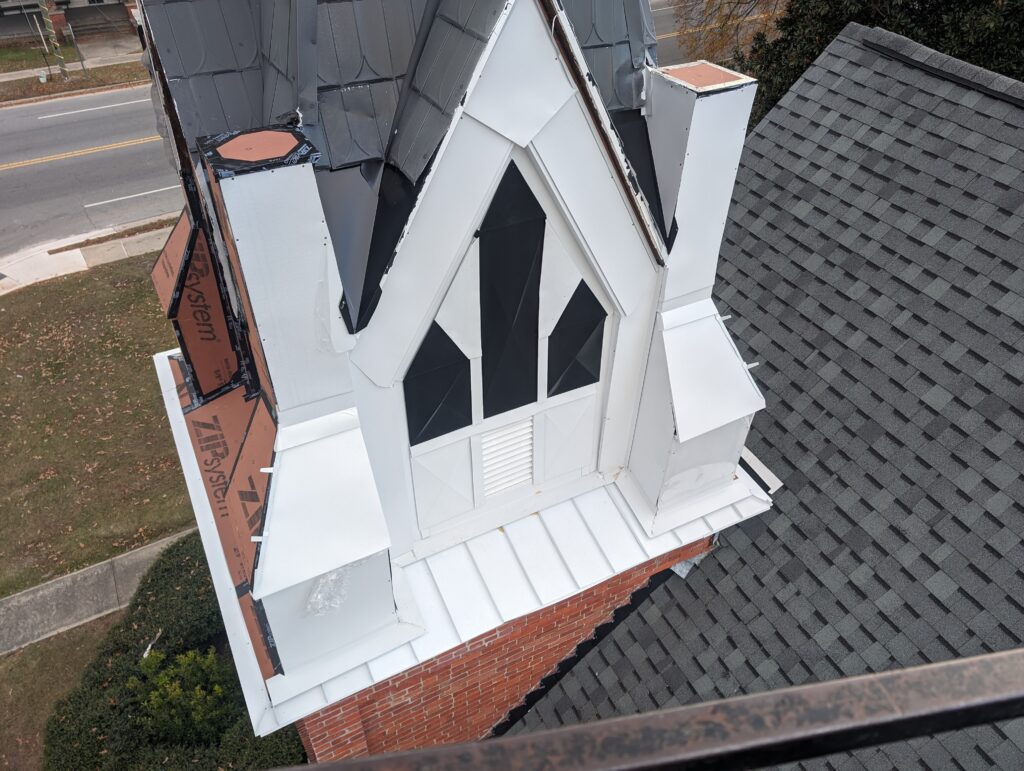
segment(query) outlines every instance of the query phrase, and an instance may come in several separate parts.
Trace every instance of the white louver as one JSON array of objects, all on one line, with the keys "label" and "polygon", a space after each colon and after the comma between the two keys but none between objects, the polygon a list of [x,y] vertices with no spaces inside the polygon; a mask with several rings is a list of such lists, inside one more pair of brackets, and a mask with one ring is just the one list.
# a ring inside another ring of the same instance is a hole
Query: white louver
[{"label": "white louver", "polygon": [[491,496],[533,481],[533,417],[517,423],[482,435],[482,449],[483,483],[485,496]]}]

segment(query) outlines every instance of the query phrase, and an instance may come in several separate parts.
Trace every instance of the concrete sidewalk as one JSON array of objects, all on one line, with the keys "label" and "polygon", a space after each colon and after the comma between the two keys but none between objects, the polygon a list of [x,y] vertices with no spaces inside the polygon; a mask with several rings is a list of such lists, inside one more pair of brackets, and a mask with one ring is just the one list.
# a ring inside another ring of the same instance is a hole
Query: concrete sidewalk
[{"label": "concrete sidewalk", "polygon": [[[117,64],[136,63],[140,62],[141,52],[89,58],[84,60],[85,68],[90,69]],[[39,72],[48,69],[43,66],[34,68],[9,72],[0,73],[0,82],[4,82],[38,77]],[[77,71],[82,69],[82,64],[78,62],[70,62],[66,65],[70,71]],[[54,65],[49,68],[48,78],[59,77],[59,68]]]},{"label": "concrete sidewalk", "polygon": [[[4,294],[34,283],[59,276],[82,271],[94,266],[160,250],[163,246],[172,227],[166,226],[141,234],[113,239],[104,243],[59,252],[61,247],[109,235],[152,222],[152,219],[97,231],[27,248],[7,257],[0,258],[0,295]],[[161,220],[178,212],[169,212],[154,220]]]},{"label": "concrete sidewalk", "polygon": [[128,605],[144,573],[165,548],[194,530],[194,527],[135,550],[36,586],[0,600],[0,656],[121,609]]}]

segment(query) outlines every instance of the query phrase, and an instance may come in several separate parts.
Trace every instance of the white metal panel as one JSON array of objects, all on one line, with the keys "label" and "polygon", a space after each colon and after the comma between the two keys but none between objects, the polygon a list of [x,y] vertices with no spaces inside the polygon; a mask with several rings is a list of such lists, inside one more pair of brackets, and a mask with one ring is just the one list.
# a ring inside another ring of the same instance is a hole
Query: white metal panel
[{"label": "white metal panel", "polygon": [[646,561],[647,556],[630,530],[618,508],[603,488],[585,494],[574,499],[584,521],[594,535],[602,551],[617,573]]},{"label": "white metal panel", "polygon": [[329,270],[337,272],[331,240],[326,225],[311,163],[224,178],[220,183],[227,214],[273,385],[279,412],[328,400],[352,390],[347,357],[334,349],[329,320],[330,288],[341,284],[326,283]]},{"label": "white metal panel", "polygon": [[680,526],[672,531],[682,544],[690,544],[710,535],[715,531],[702,518]]},{"label": "white metal panel", "polygon": [[501,617],[465,545],[461,544],[429,557],[426,561],[460,638],[463,643],[500,625]]},{"label": "white metal panel", "polygon": [[625,522],[641,547],[646,553],[648,557],[652,558],[683,545],[672,531],[654,536],[645,533],[636,517],[632,515],[632,511],[621,492],[616,487],[610,487],[606,489],[613,501],[619,509]]},{"label": "white metal panel", "polygon": [[329,680],[323,684],[323,690],[328,702],[333,703],[340,700],[373,684],[374,680],[367,665],[363,664],[339,676]]},{"label": "white metal panel", "polygon": [[466,111],[521,146],[527,145],[538,131],[543,127],[574,92],[551,38],[550,31],[541,17],[538,4],[534,2],[518,2],[511,10],[467,102]]},{"label": "white metal panel", "polygon": [[[652,509],[656,507],[664,483],[674,439],[674,420],[672,412],[672,400],[665,346],[657,342],[651,348],[647,363],[628,466],[635,482]],[[655,330],[655,335],[660,338],[661,328],[660,322]]]},{"label": "white metal panel", "polygon": [[367,665],[374,680],[380,682],[419,663],[410,644],[405,644],[383,655],[369,661]]},{"label": "white metal panel", "polygon": [[557,549],[568,567],[577,585],[582,588],[594,585],[611,576],[614,571],[571,500],[543,510],[540,516]]},{"label": "white metal panel", "polygon": [[705,515],[704,519],[711,528],[716,531],[737,523],[742,519],[736,509],[731,505]]},{"label": "white metal panel", "polygon": [[581,273],[555,228],[547,227],[545,231],[539,295],[539,334],[542,338],[550,335],[582,278]]},{"label": "white metal panel", "polygon": [[[314,578],[262,597],[267,617],[282,664],[287,673],[358,640],[373,631],[398,621],[392,586],[390,566],[386,551],[373,557],[341,568],[324,582],[323,577]],[[314,593],[328,592],[336,605],[318,610],[313,602]]]},{"label": "white metal panel", "polygon": [[416,498],[417,512],[421,528],[428,529],[474,509],[474,496],[473,473],[469,439],[462,439],[413,456],[412,469]]},{"label": "white metal panel", "polygon": [[368,427],[364,439],[391,539],[393,559],[410,550],[420,535],[416,514],[404,396],[401,385],[384,388],[377,386],[354,365],[352,369],[353,382],[361,421]]},{"label": "white metal panel", "polygon": [[351,355],[353,361],[376,384],[387,387],[404,377],[404,367],[414,354],[416,345],[433,319],[461,258],[466,252],[507,163],[513,143],[469,116],[459,118],[426,183],[387,277],[379,304],[370,323],[360,334]]},{"label": "white metal panel", "polygon": [[685,442],[674,444],[664,486],[659,501],[659,508],[672,506],[688,497],[731,483],[735,477],[739,456],[749,428],[749,417],[743,417],[713,429]]},{"label": "white metal panel", "polygon": [[421,612],[424,621],[425,633],[411,642],[414,651],[421,662],[459,644],[461,641],[453,624],[448,610],[431,573],[424,561],[418,561],[409,565],[405,569],[415,600]]},{"label": "white metal panel", "polygon": [[698,97],[693,108],[675,214],[680,235],[674,243],[668,261],[669,267],[665,296],[666,303],[687,301],[691,299],[710,297],[717,269],[717,261],[746,132],[747,123],[757,84],[750,83],[730,90],[709,93]]},{"label": "white metal panel", "polygon": [[482,356],[480,311],[479,246],[480,240],[474,238],[436,315],[436,321],[468,358],[473,359]]},{"label": "white metal panel", "polygon": [[654,70],[650,78],[650,96],[645,108],[652,153],[665,222],[670,223],[675,214],[691,120],[697,96],[696,92],[686,88],[678,81]]},{"label": "white metal panel", "polygon": [[537,417],[541,423],[541,438],[544,480],[556,479],[571,473],[581,476],[594,470],[596,455],[595,441],[596,421],[596,393],[591,395],[549,408]]},{"label": "white metal panel", "polygon": [[542,604],[513,549],[506,533],[501,530],[493,530],[467,542],[468,549],[503,619],[507,621],[538,609]]},{"label": "white metal panel", "polygon": [[666,328],[662,336],[666,351],[677,437],[681,443],[739,418],[749,416],[764,408],[764,400],[749,374],[724,326],[716,316],[708,316],[679,326]]},{"label": "white metal panel", "polygon": [[535,138],[532,146],[568,210],[568,214],[575,223],[623,310],[630,314],[646,294],[647,283],[656,271],[655,264],[630,215],[630,209],[622,190],[615,180],[607,158],[577,97],[569,100]]},{"label": "white metal panel", "polygon": [[517,556],[537,594],[545,605],[550,604],[571,594],[580,589],[538,515],[530,515],[505,527],[505,531]]},{"label": "white metal panel", "polygon": [[[259,562],[255,574],[253,596],[258,599],[339,567],[387,550],[391,543],[361,429],[356,427],[277,452],[275,456],[273,477],[268,500]],[[338,424],[350,425],[350,420]]]}]

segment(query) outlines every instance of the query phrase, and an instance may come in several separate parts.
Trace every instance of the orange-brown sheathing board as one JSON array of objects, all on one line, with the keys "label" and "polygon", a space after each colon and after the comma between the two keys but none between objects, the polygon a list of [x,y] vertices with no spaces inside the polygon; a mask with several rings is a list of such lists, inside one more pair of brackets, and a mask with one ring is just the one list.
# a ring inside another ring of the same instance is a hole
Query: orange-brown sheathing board
[{"label": "orange-brown sheathing board", "polygon": [[[227,504],[228,485],[256,406],[255,400],[245,401],[245,388],[238,387],[188,413],[185,417],[194,452],[202,474],[204,484],[222,539],[225,529],[233,541],[234,531],[229,522],[229,512]],[[230,558],[229,552],[225,547],[225,554]]]},{"label": "orange-brown sheathing board", "polygon": [[260,670],[264,679],[268,679],[276,674],[275,668],[270,657],[267,644],[257,615],[255,603],[250,592],[238,597],[242,613],[250,638],[253,642],[253,648],[256,655]]},{"label": "orange-brown sheathing board", "polygon": [[175,318],[185,354],[191,364],[197,391],[207,395],[228,384],[237,370],[237,357],[229,336],[226,314],[216,279],[205,233],[199,229],[193,246]]},{"label": "orange-brown sheathing board", "polygon": [[237,550],[236,561],[244,572],[235,582],[236,586],[243,578],[251,583],[255,565],[256,545],[251,539],[262,532],[267,497],[271,476],[260,469],[271,467],[273,461],[276,427],[264,399],[256,399],[255,412],[242,446],[241,451],[229,484],[227,495],[228,518],[236,530],[235,541]]},{"label": "orange-brown sheathing board", "polygon": [[151,271],[151,278],[163,311],[168,314],[188,248],[192,227],[186,209],[183,209],[179,219],[172,230]]},{"label": "orange-brown sheathing board", "polygon": [[170,357],[171,369],[180,406],[184,410],[192,406],[192,399],[187,385],[186,378],[185,364],[183,360],[179,355]]},{"label": "orange-brown sheathing board", "polygon": [[244,317],[249,331],[249,343],[261,388],[272,403],[276,404],[269,372],[248,294],[238,255],[219,184],[215,173],[207,164],[206,169],[215,208],[228,254],[228,261],[235,279]]}]

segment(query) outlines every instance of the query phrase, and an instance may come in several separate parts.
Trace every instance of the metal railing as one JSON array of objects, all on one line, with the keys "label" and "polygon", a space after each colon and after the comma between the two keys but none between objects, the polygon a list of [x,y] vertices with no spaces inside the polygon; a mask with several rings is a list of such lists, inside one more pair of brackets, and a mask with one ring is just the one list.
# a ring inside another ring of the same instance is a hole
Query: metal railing
[{"label": "metal railing", "polygon": [[397,771],[428,769],[638,769],[680,767],[691,769],[740,769],[795,761],[1024,715],[1024,649],[863,676],[812,684],[540,732],[325,764],[324,769],[393,769]]}]

